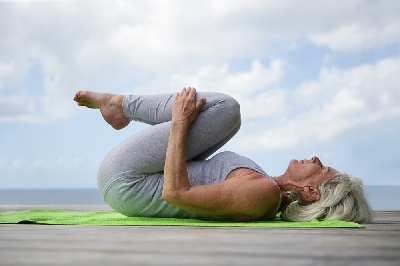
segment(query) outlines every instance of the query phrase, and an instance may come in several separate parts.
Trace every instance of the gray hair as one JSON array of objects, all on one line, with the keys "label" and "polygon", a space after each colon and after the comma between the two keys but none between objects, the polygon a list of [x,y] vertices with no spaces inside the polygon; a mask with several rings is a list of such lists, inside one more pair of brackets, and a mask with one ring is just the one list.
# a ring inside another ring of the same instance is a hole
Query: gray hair
[{"label": "gray hair", "polygon": [[372,218],[371,209],[364,195],[362,182],[359,178],[352,177],[346,174],[339,173],[332,178],[320,184],[318,187],[320,194],[320,199],[314,203],[308,204],[302,201],[299,194],[294,192],[288,192],[288,196],[292,200],[282,211],[282,219],[289,221],[309,221],[313,219],[326,220],[341,220],[365,223],[370,222]]}]

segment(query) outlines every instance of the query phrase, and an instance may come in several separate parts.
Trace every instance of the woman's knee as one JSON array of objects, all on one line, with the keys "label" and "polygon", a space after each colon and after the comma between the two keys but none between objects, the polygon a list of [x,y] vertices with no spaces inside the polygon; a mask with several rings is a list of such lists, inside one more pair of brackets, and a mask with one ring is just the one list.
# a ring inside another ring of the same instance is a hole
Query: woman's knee
[{"label": "woman's knee", "polygon": [[223,110],[225,114],[229,116],[232,121],[238,124],[240,124],[241,119],[240,106],[239,102],[234,98],[231,96],[226,94],[222,94],[221,101],[221,111]]},{"label": "woman's knee", "polygon": [[234,98],[231,96],[227,95],[227,100],[226,100],[229,106],[229,109],[234,113],[238,115],[240,115],[240,105],[238,101]]}]

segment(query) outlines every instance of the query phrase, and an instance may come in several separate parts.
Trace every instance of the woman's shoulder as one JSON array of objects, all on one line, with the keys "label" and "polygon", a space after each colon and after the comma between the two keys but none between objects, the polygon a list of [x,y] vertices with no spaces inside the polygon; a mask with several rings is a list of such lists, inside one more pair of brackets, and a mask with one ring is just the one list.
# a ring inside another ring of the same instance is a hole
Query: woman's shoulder
[{"label": "woman's shoulder", "polygon": [[240,184],[243,186],[249,187],[252,191],[252,196],[263,198],[275,198],[273,197],[280,198],[280,189],[276,182],[272,179],[258,172],[251,169],[243,168],[238,168],[231,172],[227,181],[229,180]]},{"label": "woman's shoulder", "polygon": [[[259,213],[255,216],[252,216],[252,220],[256,220],[260,219],[264,220],[269,219],[267,220],[273,219],[279,209],[281,200],[280,189],[273,180],[270,179],[257,172],[253,172],[245,175],[235,177],[229,180],[225,180],[229,183],[232,182],[232,185],[239,189],[236,190],[240,195],[241,201],[245,202],[248,209],[253,210],[253,213]],[[235,220],[240,217],[231,217]]]}]

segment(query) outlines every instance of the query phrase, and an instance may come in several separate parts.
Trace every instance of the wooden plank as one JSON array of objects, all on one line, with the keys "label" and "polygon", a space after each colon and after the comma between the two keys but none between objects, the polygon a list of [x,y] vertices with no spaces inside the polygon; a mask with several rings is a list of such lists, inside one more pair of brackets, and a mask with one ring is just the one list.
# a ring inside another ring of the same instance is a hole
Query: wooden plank
[{"label": "wooden plank", "polygon": [[[376,223],[368,224],[365,229],[290,229],[268,228],[218,228],[184,227],[108,226],[66,226],[21,224],[17,225],[0,225],[0,265],[162,265],[264,265],[268,264],[297,265],[400,265],[400,212],[376,212]],[[56,206],[57,209],[80,210],[93,210],[92,206]],[[16,208],[1,206],[0,211],[12,211]]]}]

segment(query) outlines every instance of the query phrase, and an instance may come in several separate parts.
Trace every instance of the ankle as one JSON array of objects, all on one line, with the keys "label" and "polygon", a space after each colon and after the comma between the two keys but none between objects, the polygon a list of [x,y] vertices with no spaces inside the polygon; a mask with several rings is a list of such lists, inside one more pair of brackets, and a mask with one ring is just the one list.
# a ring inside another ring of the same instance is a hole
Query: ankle
[{"label": "ankle", "polygon": [[118,109],[123,110],[122,104],[124,97],[123,95],[113,95],[111,99],[111,104],[118,108]]}]

